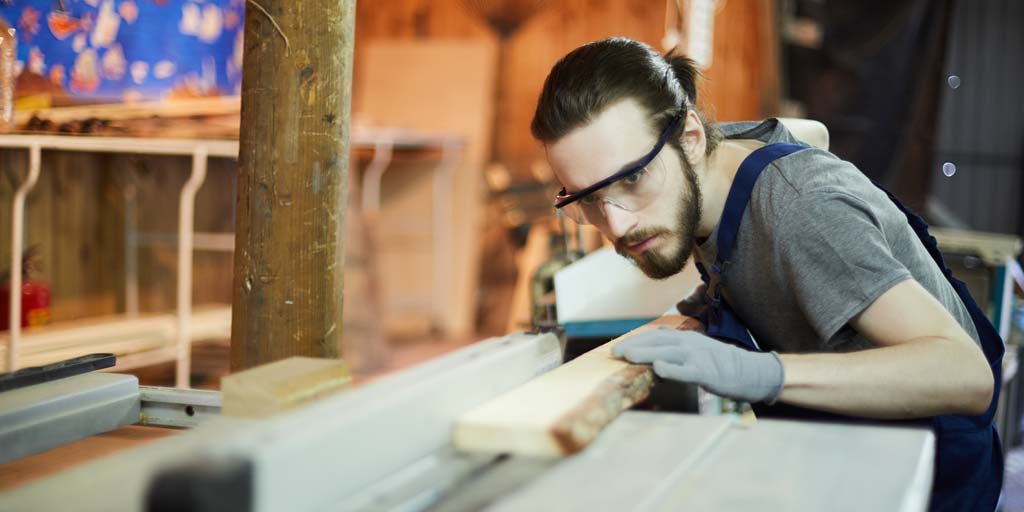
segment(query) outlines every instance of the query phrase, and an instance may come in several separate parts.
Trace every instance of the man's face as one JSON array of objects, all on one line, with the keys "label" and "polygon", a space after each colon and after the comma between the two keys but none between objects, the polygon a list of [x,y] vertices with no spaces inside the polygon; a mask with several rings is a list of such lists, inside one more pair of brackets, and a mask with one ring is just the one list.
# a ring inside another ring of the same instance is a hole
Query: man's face
[{"label": "man's face", "polygon": [[[664,173],[663,192],[646,206],[635,211],[628,211],[606,202],[600,204],[604,215],[591,220],[605,237],[613,243],[617,252],[633,262],[650,278],[663,279],[678,273],[685,266],[694,244],[695,231],[700,219],[700,190],[694,170],[676,144],[666,144],[648,168],[661,167],[657,170]],[[634,100],[628,99],[612,105],[586,125],[576,129],[548,147],[548,158],[556,175],[568,193],[576,192],[611,175],[649,152],[656,144],[659,135],[651,128],[645,111]]]}]

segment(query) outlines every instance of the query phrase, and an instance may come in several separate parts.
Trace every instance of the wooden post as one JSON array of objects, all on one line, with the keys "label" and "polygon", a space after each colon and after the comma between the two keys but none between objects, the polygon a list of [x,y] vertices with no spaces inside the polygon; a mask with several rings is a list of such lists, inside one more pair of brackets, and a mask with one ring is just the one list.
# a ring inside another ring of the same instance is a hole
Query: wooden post
[{"label": "wooden post", "polygon": [[355,0],[247,0],[246,7],[233,303],[231,360],[233,372],[291,356],[338,357],[342,328],[344,237],[349,156],[350,100],[354,37]]}]

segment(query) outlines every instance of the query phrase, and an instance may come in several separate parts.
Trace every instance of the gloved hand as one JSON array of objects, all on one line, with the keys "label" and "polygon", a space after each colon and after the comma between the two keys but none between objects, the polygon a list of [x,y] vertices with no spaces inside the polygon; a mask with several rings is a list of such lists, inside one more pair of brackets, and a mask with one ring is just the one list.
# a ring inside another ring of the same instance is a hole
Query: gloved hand
[{"label": "gloved hand", "polygon": [[765,353],[748,351],[714,339],[694,331],[682,331],[670,328],[655,328],[632,335],[612,348],[612,354],[638,364],[653,364],[654,373],[663,378],[698,384],[713,393],[732,399],[754,403],[763,401],[772,404],[782,392],[784,381],[784,372],[781,358],[774,352]]}]

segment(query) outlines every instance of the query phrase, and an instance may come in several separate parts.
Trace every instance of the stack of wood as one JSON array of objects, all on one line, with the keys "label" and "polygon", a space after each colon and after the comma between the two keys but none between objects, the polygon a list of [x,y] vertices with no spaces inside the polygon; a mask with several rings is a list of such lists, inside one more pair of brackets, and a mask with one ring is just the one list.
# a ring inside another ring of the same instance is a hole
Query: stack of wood
[{"label": "stack of wood", "polygon": [[235,140],[239,137],[240,101],[238,97],[215,97],[131,104],[112,104],[73,106],[34,111],[20,111],[16,117],[16,125],[21,133],[76,134],[99,136],[112,136],[222,139]]}]

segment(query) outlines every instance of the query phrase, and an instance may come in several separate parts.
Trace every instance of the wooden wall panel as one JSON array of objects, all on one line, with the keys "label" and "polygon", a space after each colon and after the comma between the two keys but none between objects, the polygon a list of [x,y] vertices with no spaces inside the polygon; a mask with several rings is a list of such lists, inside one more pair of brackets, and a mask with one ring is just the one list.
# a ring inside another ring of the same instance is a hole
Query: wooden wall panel
[{"label": "wooden wall panel", "polygon": [[357,52],[360,40],[383,38],[486,38],[492,34],[487,25],[465,7],[465,0],[376,0],[357,3]]},{"label": "wooden wall panel", "polygon": [[[112,168],[127,178],[129,174],[135,181],[137,189],[138,230],[142,232],[157,233],[176,237],[179,206],[179,193],[189,175],[191,161],[190,157],[158,156],[112,156]],[[234,228],[234,199],[236,164],[235,159],[209,158],[206,178],[196,197],[194,229],[198,232],[217,233],[232,233]],[[138,264],[140,283],[140,311],[170,311],[176,307],[177,250],[175,245],[163,244],[139,247]],[[193,304],[216,303],[231,304],[232,253],[196,250],[193,254]]]},{"label": "wooden wall panel", "polygon": [[[108,292],[115,287],[124,285],[119,274],[124,260],[120,248],[123,239],[115,219],[120,209],[118,197],[113,192],[117,186],[110,174],[103,171],[106,163],[100,155],[73,155],[44,152],[39,180],[27,199],[25,247],[37,246],[41,271],[32,276],[49,284],[51,296],[51,317],[55,320],[67,320],[116,312],[118,298]],[[27,167],[27,151],[4,150],[0,157],[4,178],[0,183],[0,202],[2,225],[0,229],[0,274],[10,270],[10,210],[14,191],[24,178]]]},{"label": "wooden wall panel", "polygon": [[[664,0],[551,0],[506,41],[503,66],[498,75],[504,79],[503,96],[497,103],[498,127],[496,155],[517,175],[526,176],[530,164],[543,156],[529,132],[529,125],[543,81],[554,62],[568,51],[586,42],[614,35],[621,35],[656,44],[663,32]],[[476,14],[469,12],[462,0],[385,0],[371,4],[361,4],[357,17],[357,75],[360,70],[360,40],[385,39],[435,39],[466,38],[497,39],[492,31]],[[357,89],[357,95],[373,93]]]},{"label": "wooden wall panel", "polygon": [[[505,81],[504,94],[497,105],[497,156],[517,176],[526,177],[531,164],[543,158],[543,154],[529,133],[529,124],[544,79],[553,64],[568,51],[586,42],[612,36],[624,36],[643,41],[659,49],[664,32],[666,0],[549,0],[539,12],[507,40],[499,76]],[[770,0],[731,0],[722,3],[716,16],[713,66],[706,73],[705,104],[713,104],[712,113],[719,121],[757,119],[774,112],[778,93],[774,25],[775,2]],[[356,75],[360,72],[361,42],[380,39],[409,39],[496,38],[486,24],[464,7],[464,0],[379,0],[359,4],[357,16]],[[356,95],[374,93],[357,87]]]},{"label": "wooden wall panel", "polygon": [[[389,316],[388,323],[412,319],[416,311],[430,313],[433,288],[447,291],[440,326],[448,335],[464,338],[473,332],[479,262],[479,234],[482,228],[480,211],[484,196],[481,176],[484,166],[490,159],[490,134],[494,119],[493,94],[495,75],[496,47],[489,39],[435,39],[427,41],[412,41],[407,39],[367,40],[362,47],[362,66],[354,81],[367,93],[354,99],[353,109],[371,123],[423,130],[438,130],[462,136],[465,143],[454,177],[449,225],[451,241],[436,255],[432,243],[437,235],[433,225],[433,180],[438,161],[436,157],[425,159],[399,153],[386,175],[382,188],[382,208],[377,235],[383,279],[384,303],[399,304],[419,297],[426,307],[384,307],[396,313]],[[447,267],[446,275],[436,276],[429,269]],[[397,328],[405,333],[416,332],[416,328]],[[413,321],[412,326],[425,324],[421,321]]]},{"label": "wooden wall panel", "polygon": [[720,11],[716,14],[712,66],[705,72],[706,80],[700,103],[705,106],[714,119],[721,122],[758,119],[774,115],[779,101],[777,50],[774,16],[774,2],[766,0],[729,0],[721,3]]},{"label": "wooden wall panel", "polygon": [[665,5],[663,0],[604,1],[600,0],[560,0],[551,2],[509,40],[504,72],[508,85],[500,112],[502,132],[498,140],[498,155],[516,174],[523,175],[533,162],[543,159],[543,153],[530,134],[529,126],[544,80],[554,63],[568,52],[586,42],[613,36],[623,36],[645,42],[657,48],[663,34]]},{"label": "wooden wall panel", "polygon": [[[133,178],[138,189],[138,228],[143,231],[176,235],[179,191],[188,175],[190,159],[182,157],[145,157],[44,151],[40,179],[28,198],[26,206],[26,246],[38,246],[43,270],[34,277],[49,283],[51,292],[51,319],[56,322],[123,312],[125,279],[124,184]],[[176,248],[169,244],[162,246],[139,247],[138,258],[141,312],[162,312],[175,308]],[[195,230],[207,232],[231,232],[233,225],[234,160],[211,159],[206,181],[197,195]],[[197,251],[194,255],[194,304],[231,302],[231,254]],[[0,164],[3,168],[0,189],[0,272],[6,272],[10,265],[10,210],[14,187],[24,178],[27,161],[26,152],[6,150],[0,152]]]}]

